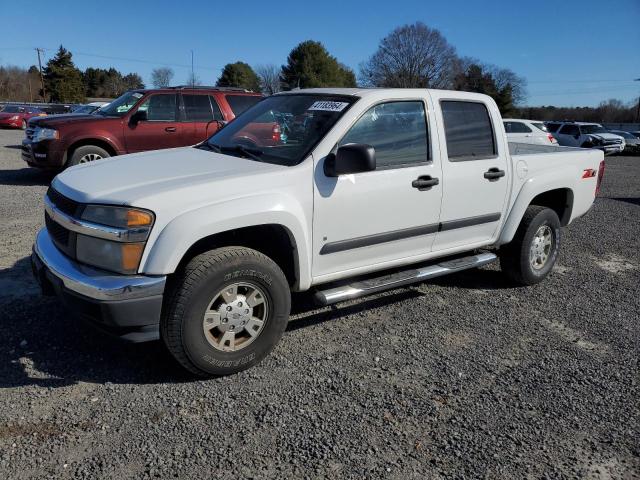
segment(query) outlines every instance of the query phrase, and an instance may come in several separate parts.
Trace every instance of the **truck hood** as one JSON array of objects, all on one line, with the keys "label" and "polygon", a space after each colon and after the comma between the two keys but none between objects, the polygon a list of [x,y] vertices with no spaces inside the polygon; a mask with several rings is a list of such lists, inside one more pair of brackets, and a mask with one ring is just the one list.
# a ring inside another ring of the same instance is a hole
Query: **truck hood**
[{"label": "truck hood", "polygon": [[594,134],[589,134],[590,136],[603,139],[604,140],[623,140],[623,137],[620,136],[615,134],[607,133],[592,133]]},{"label": "truck hood", "polygon": [[57,115],[50,115],[43,117],[38,117],[30,119],[30,125],[44,127],[58,127],[62,125],[72,124],[82,122],[99,122],[116,119],[118,117],[110,117],[87,114],[61,114]]},{"label": "truck hood", "polygon": [[[242,194],[242,189],[247,190],[261,184],[253,177],[274,173],[279,176],[287,167],[259,162],[191,147],[174,148],[120,156],[72,167],[55,177],[51,185],[62,194],[79,202],[130,205],[149,208],[153,208],[154,199],[171,197],[174,203],[184,203],[203,190],[207,191],[209,196]],[[225,181],[224,190],[214,184]]]}]

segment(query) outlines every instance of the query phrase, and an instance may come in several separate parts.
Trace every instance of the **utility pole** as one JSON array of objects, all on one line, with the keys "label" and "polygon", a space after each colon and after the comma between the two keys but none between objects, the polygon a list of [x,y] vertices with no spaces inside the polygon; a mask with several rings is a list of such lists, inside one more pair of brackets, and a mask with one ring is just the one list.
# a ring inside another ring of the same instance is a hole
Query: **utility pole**
[{"label": "utility pole", "polygon": [[[636,122],[639,123],[640,123],[640,95],[638,98],[638,103],[636,115]],[[640,81],[640,78],[636,78],[638,79],[634,79],[634,81]]]},{"label": "utility pole", "polygon": [[190,86],[194,87],[195,85],[194,66],[194,53],[192,49],[191,52],[191,83],[192,85]]},{"label": "utility pole", "polygon": [[46,93],[43,75],[42,71],[41,58],[41,53],[44,54],[44,49],[38,48],[34,48],[37,52],[38,58],[38,62],[40,75],[42,92],[43,102],[46,102]]},{"label": "utility pole", "polygon": [[30,99],[30,103],[33,103],[32,87],[31,82],[31,78],[30,73],[27,78],[28,78],[29,93]]}]

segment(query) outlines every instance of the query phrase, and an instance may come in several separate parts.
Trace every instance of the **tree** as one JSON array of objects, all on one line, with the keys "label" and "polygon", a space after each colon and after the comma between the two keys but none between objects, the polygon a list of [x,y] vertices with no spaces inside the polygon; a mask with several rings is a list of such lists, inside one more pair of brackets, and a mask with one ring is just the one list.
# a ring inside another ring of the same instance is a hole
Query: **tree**
[{"label": "tree", "polygon": [[267,95],[271,95],[281,91],[280,76],[280,67],[273,64],[269,64],[265,65],[259,65],[254,69],[260,80],[260,88],[262,92]]},{"label": "tree", "polygon": [[167,67],[161,67],[152,70],[151,77],[152,84],[157,88],[169,87],[174,76],[174,72],[171,68]]},{"label": "tree", "polygon": [[72,54],[61,45],[55,56],[48,62],[44,71],[44,77],[46,89],[51,101],[56,102],[75,102],[80,103],[85,100],[85,91],[81,71],[76,68],[72,60]]},{"label": "tree", "polygon": [[240,61],[228,64],[224,67],[220,77],[217,81],[216,85],[220,87],[236,87],[254,91],[260,91],[260,80],[258,76],[250,66],[246,63]]},{"label": "tree", "polygon": [[458,58],[454,47],[450,45],[442,34],[437,30],[431,28],[420,22],[414,24],[401,26],[397,28],[381,40],[377,51],[360,68],[361,81],[366,85],[380,87],[417,88],[449,88],[455,75]]},{"label": "tree", "polygon": [[501,88],[497,86],[492,74],[484,70],[483,67],[477,64],[470,64],[465,71],[455,76],[453,88],[457,90],[480,93],[491,96],[496,102],[500,111],[504,115],[508,115],[514,111],[513,98],[513,92],[511,84],[507,83]]},{"label": "tree", "polygon": [[88,67],[83,74],[83,80],[87,97],[100,98],[115,98],[128,90],[144,88],[144,84],[139,74],[135,73],[130,73],[124,76],[117,70],[113,68],[105,69]]},{"label": "tree", "polygon": [[356,81],[354,73],[347,67],[339,62],[335,57],[331,56],[321,42],[309,40],[298,44],[288,55],[287,64],[282,67],[281,80],[283,87],[287,89],[300,88],[329,87],[356,87]]},{"label": "tree", "polygon": [[194,72],[190,72],[188,76],[186,85],[195,86],[201,85],[201,81],[198,75]]}]

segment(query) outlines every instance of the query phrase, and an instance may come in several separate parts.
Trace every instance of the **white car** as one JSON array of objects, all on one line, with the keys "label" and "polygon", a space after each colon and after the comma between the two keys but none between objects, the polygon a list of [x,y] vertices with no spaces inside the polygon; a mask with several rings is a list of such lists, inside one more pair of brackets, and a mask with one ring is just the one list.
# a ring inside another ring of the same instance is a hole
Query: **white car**
[{"label": "white car", "polygon": [[625,141],[623,137],[610,133],[601,125],[596,123],[578,122],[547,122],[547,127],[557,140],[560,145],[565,146],[585,148],[593,148],[601,150],[607,155],[621,153],[625,147]]},{"label": "white car", "polygon": [[554,137],[547,129],[544,122],[524,119],[503,119],[507,139],[511,142],[544,145],[552,145],[557,146],[558,142]]},{"label": "white car", "polygon": [[[484,265],[500,259],[502,272],[516,285],[533,285],[547,277],[558,257],[561,228],[589,212],[605,171],[602,151],[508,143],[498,107],[490,96],[467,92],[423,89],[324,89],[286,91],[264,98],[200,145],[130,154],[71,167],[55,177],[45,197],[45,227],[37,234],[32,257],[34,273],[46,293],[56,293],[73,312],[133,342],[161,338],[180,365],[200,376],[231,374],[256,364],[270,352],[283,335],[288,321],[292,292],[313,290],[318,304],[327,305]],[[283,142],[246,143],[248,133],[265,128],[264,117],[274,115],[301,123]]]}]

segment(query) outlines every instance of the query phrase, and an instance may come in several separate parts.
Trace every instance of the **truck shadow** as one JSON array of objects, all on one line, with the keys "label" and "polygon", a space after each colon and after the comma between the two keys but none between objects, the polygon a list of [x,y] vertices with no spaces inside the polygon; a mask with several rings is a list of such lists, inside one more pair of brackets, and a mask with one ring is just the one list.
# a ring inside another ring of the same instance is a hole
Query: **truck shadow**
[{"label": "truck shadow", "polygon": [[56,175],[56,172],[49,172],[27,167],[27,168],[18,169],[0,170],[0,185],[31,186],[48,186]]},{"label": "truck shadow", "polygon": [[[161,343],[127,344],[100,331],[73,316],[53,297],[42,297],[36,284],[31,278],[30,257],[25,257],[9,268],[0,270],[0,326],[4,333],[0,348],[0,389],[32,385],[50,388],[66,387],[81,382],[104,384],[143,384],[192,382],[199,380],[187,373],[170,357]],[[426,294],[410,286],[328,307],[316,307],[310,293],[294,294],[292,305],[292,317],[287,329],[288,333],[327,322],[337,321],[361,312],[414,300]],[[498,277],[499,272],[488,270],[477,270],[438,279],[437,285],[455,288],[506,288]]]}]

